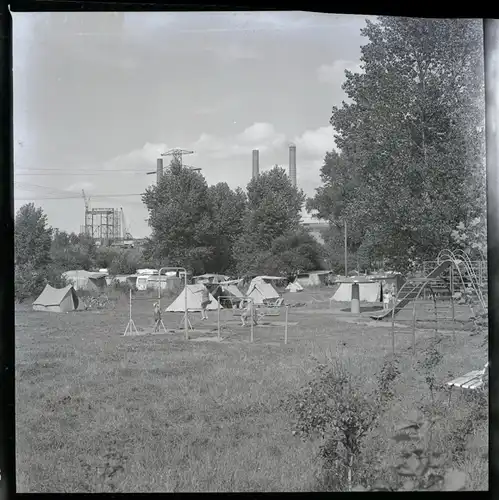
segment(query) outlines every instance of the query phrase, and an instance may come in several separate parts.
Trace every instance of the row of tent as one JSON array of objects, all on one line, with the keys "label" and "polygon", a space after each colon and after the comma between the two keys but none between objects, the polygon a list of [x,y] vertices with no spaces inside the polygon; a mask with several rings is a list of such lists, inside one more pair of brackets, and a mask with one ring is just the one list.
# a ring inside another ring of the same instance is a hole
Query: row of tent
[{"label": "row of tent", "polygon": [[[237,286],[237,280],[224,282],[214,285],[219,289],[215,295],[230,297],[239,301],[246,297],[253,299],[254,303],[258,305],[277,300],[281,296],[269,281],[274,277],[263,276],[252,280],[245,295]],[[79,300],[72,284],[58,290],[47,284],[45,288],[33,304],[33,309],[40,311],[66,312],[78,309]],[[360,299],[364,302],[381,302],[383,294],[382,283],[394,284],[397,291],[401,287],[400,275],[373,277],[373,281],[359,282]],[[189,310],[201,310],[201,292],[206,285],[199,283],[187,286],[167,308],[167,312],[185,312],[185,296],[187,293],[187,306]],[[353,282],[341,282],[331,298],[332,301],[345,302],[350,301]],[[287,284],[286,290],[290,292],[298,292],[304,289],[298,281]],[[208,309],[218,309],[217,299],[210,293],[211,304],[209,304]],[[215,290],[208,284],[208,288]]]},{"label": "row of tent", "polygon": [[[73,285],[69,285],[63,288],[57,289],[47,284],[43,291],[33,304],[33,309],[37,311],[58,312],[62,313],[76,310],[79,304],[79,300]],[[265,302],[279,298],[279,294],[272,285],[263,281],[253,281],[245,296],[234,283],[223,284],[221,295],[226,296],[233,297],[240,300],[246,297],[251,297],[256,304],[264,304]],[[167,308],[166,311],[171,312],[181,312],[185,311],[185,296],[187,293],[187,306],[189,310],[201,310],[201,303],[202,291],[206,286],[199,283],[198,284],[188,285]],[[209,294],[211,302],[207,308],[213,310],[218,308],[218,302],[211,293]]]},{"label": "row of tent", "polygon": [[[246,293],[244,295],[234,282],[223,283],[217,284],[221,289],[215,294],[219,297],[229,297],[235,299],[236,303],[245,298],[251,298],[255,304],[260,305],[270,301],[276,301],[280,296],[276,289],[271,284],[264,281],[253,280],[250,285]],[[206,285],[198,283],[197,284],[187,285],[173,302],[166,308],[166,312],[185,312],[185,299],[187,293],[187,308],[194,311],[201,310],[202,291]],[[207,306],[207,310],[216,310],[219,306],[219,302],[211,292],[209,296],[211,303]],[[223,308],[221,303],[219,307]]]}]

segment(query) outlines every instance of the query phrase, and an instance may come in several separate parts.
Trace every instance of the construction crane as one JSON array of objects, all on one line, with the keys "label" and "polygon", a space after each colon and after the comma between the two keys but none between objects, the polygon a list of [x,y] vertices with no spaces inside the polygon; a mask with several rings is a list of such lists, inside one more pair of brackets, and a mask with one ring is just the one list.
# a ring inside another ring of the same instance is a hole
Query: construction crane
[{"label": "construction crane", "polygon": [[129,226],[127,226],[125,217],[124,212],[122,207],[121,209],[122,223],[123,239],[126,240],[132,240],[133,238],[133,236],[131,235]]},{"label": "construction crane", "polygon": [[82,190],[82,194],[84,201],[85,206],[85,210],[88,211],[89,209],[89,201],[91,200],[87,199],[87,198],[83,189]]}]

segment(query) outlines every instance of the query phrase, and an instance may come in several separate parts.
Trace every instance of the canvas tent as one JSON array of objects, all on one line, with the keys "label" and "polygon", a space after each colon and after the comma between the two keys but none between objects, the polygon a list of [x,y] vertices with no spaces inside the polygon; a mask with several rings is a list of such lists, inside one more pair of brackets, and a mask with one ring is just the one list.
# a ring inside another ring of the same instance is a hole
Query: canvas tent
[{"label": "canvas tent", "polygon": [[209,283],[218,284],[225,281],[229,279],[229,277],[225,275],[213,274],[202,274],[204,275],[195,276],[193,279],[194,283],[202,284]]},{"label": "canvas tent", "polygon": [[253,281],[250,286],[246,294],[248,298],[252,298],[255,304],[261,304],[278,299],[280,297],[278,293],[272,285],[268,283],[263,282]]},{"label": "canvas tent", "polygon": [[47,284],[46,286],[38,298],[33,302],[33,310],[38,311],[53,312],[62,313],[77,310],[79,301],[73,286],[69,285],[63,288],[59,289],[54,288]]},{"label": "canvas tent", "polygon": [[[359,296],[361,302],[368,302],[373,303],[382,301],[381,290],[381,282],[359,282]],[[350,302],[352,297],[352,283],[341,283],[333,295],[330,300],[340,302]]]},{"label": "canvas tent", "polygon": [[[185,288],[172,303],[166,308],[165,312],[185,312],[185,294],[187,294],[187,307],[189,311],[201,311],[202,290],[205,288],[203,284],[195,284],[191,285],[187,285],[187,289]],[[209,296],[211,303],[207,306],[207,310],[218,310],[218,303],[210,292]]]},{"label": "canvas tent", "polygon": [[245,296],[244,295],[235,284],[230,284],[228,285],[223,285],[223,290],[224,294],[229,296],[233,296],[237,298],[242,298]]},{"label": "canvas tent", "polygon": [[83,270],[71,270],[63,273],[63,277],[70,283],[72,284],[75,290],[79,290],[102,291],[107,286],[106,277],[107,275],[103,273],[90,272]]},{"label": "canvas tent", "polygon": [[304,289],[298,281],[293,281],[295,282],[291,282],[287,285],[286,290],[293,293],[299,292],[304,290]]}]

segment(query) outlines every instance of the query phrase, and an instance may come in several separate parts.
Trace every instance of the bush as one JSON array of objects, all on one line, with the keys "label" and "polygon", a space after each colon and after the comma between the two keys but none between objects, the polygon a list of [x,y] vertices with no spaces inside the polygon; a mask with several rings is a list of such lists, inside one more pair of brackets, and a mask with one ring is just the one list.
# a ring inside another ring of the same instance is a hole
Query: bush
[{"label": "bush", "polygon": [[363,458],[363,442],[365,437],[375,426],[384,408],[393,397],[391,385],[398,373],[397,362],[393,360],[386,363],[378,377],[377,387],[373,390],[366,389],[364,379],[352,376],[340,363],[335,362],[328,365],[320,364],[316,370],[317,375],[296,395],[291,396],[288,403],[290,409],[297,418],[294,434],[306,438],[319,437],[322,441],[319,453],[319,457],[322,463],[322,473],[321,482],[322,488],[331,491],[350,491],[354,480],[358,480],[368,465]]}]

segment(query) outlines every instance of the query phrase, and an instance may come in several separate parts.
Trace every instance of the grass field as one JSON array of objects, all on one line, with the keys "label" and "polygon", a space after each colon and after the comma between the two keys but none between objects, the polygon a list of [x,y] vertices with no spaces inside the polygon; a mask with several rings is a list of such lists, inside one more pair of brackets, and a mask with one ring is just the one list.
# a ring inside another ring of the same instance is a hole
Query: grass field
[{"label": "grass field", "polygon": [[[288,345],[284,345],[283,317],[267,319],[273,324],[254,328],[255,343],[249,343],[249,328],[238,327],[229,310],[222,313],[223,342],[184,341],[182,333],[123,337],[128,318],[128,300],[122,296],[114,309],[57,314],[34,312],[28,305],[16,307],[16,356],[17,492],[161,492],[188,491],[316,491],[318,441],[303,441],[292,435],[293,419],[282,402],[310,379],[315,358],[323,360],[326,355],[343,361],[350,370],[368,382],[372,380],[391,351],[391,327],[371,322],[367,311],[360,320],[351,317],[343,304],[329,310],[329,290],[284,295],[287,302],[302,302],[307,305],[289,308]],[[429,397],[424,377],[415,369],[434,333],[430,330],[418,330],[416,357],[411,356],[412,336],[399,334],[396,343],[403,369],[396,382],[396,399],[371,438],[382,454],[392,452],[389,436],[395,425]],[[448,334],[441,343],[444,356],[434,375],[440,383],[484,366],[488,355],[483,335],[472,336],[465,328],[457,332],[455,344]],[[469,474],[468,489],[488,489],[487,422],[467,438],[460,466]],[[434,438],[445,448],[453,421],[464,411],[466,403],[456,390],[442,434]],[[152,327],[152,300],[134,300],[134,321],[139,329]],[[203,329],[212,331],[195,337],[216,337],[217,313],[212,312]],[[178,326],[182,315],[166,314],[163,318],[167,328]],[[193,327],[201,327],[199,315],[192,315]]]}]

